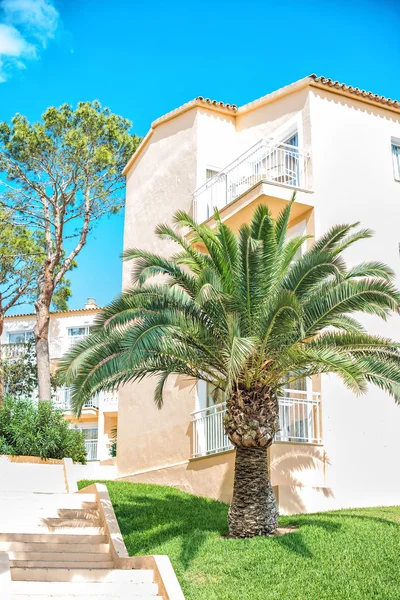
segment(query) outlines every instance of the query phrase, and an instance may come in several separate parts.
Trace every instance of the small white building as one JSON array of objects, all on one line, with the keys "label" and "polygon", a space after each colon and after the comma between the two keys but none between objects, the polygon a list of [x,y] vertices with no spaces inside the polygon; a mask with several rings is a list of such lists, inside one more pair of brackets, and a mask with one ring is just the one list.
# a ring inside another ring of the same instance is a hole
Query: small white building
[{"label": "small white building", "polygon": [[[90,401],[85,404],[79,419],[74,418],[71,409],[71,400],[69,388],[62,387],[57,389],[54,400],[58,407],[64,411],[65,418],[84,432],[88,460],[94,460],[105,461],[110,459],[110,448],[118,422],[118,392],[102,392],[94,396]],[[94,298],[89,298],[84,308],[62,312],[52,312],[50,318],[50,327],[49,342],[51,366],[55,370],[59,360],[73,345],[87,336],[99,310]],[[26,351],[26,345],[29,340],[34,338],[35,314],[28,313],[5,317],[4,330],[0,340],[2,358],[11,360],[20,356]]]}]

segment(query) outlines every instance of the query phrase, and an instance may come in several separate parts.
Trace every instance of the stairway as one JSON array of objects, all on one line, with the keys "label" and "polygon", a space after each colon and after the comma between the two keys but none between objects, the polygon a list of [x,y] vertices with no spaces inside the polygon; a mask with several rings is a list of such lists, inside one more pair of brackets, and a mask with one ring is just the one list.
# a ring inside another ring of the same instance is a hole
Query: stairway
[{"label": "stairway", "polygon": [[[12,600],[46,600],[53,598],[60,600],[95,600],[161,600],[152,570],[138,569],[115,569],[107,537],[100,517],[95,494],[74,494],[60,493],[58,479],[54,492],[28,491],[24,485],[10,487],[24,488],[7,490],[3,478],[0,493],[0,552],[8,552],[10,564]],[[52,487],[48,481],[44,488]],[[39,486],[43,490],[43,480]],[[2,476],[0,464],[0,481]]]}]

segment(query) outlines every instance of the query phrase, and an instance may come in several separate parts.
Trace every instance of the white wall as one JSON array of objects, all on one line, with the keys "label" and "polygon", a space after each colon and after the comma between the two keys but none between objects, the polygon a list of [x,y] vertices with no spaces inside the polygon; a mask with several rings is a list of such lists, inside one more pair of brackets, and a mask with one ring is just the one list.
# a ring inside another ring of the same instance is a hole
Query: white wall
[{"label": "white wall", "polygon": [[[390,137],[400,138],[399,115],[333,93],[307,88],[245,114],[238,113],[236,117],[216,115],[205,109],[193,109],[157,128],[143,152],[128,174],[124,248],[135,246],[168,254],[173,248],[160,243],[153,234],[155,224],[169,220],[176,209],[191,210],[192,191],[204,182],[206,167],[223,167],[260,139],[282,132],[295,121],[300,127],[300,146],[313,151],[311,164],[315,211],[315,228],[317,237],[334,224],[362,220],[362,226],[375,228],[376,236],[372,241],[361,242],[347,255],[350,263],[373,259],[385,261],[399,272],[399,251],[400,183],[394,180],[390,146]],[[397,463],[400,452],[400,408],[380,390],[371,389],[366,397],[355,398],[335,377],[323,377],[322,389],[323,433],[326,456],[326,486],[332,490],[325,495],[325,507],[398,503],[400,498],[400,470]],[[167,467],[180,468],[190,453],[190,413],[195,407],[195,394],[191,382],[184,382],[179,378],[172,378],[167,388],[165,405],[161,412],[154,408],[152,397],[154,382],[146,380],[135,386],[126,386],[120,394],[119,452],[118,465],[120,474],[136,473],[146,481],[146,470]],[[364,320],[371,331],[400,339],[400,321],[397,317],[386,324],[370,319]],[[125,264],[123,286],[130,286],[130,266]]]},{"label": "white wall", "polygon": [[[60,313],[52,313],[50,317],[50,338],[68,338],[68,328],[90,326],[95,320],[98,310],[89,311],[84,311]],[[29,315],[27,316],[15,316],[6,317],[3,333],[1,339],[2,344],[8,343],[8,332],[33,331],[35,326],[35,316]]]},{"label": "white wall", "polygon": [[[388,264],[397,272],[397,285],[400,286],[400,262],[398,245],[400,240],[400,183],[394,180],[390,144],[391,136],[400,136],[400,118],[394,113],[330,93],[315,91],[311,99],[312,151],[315,199],[315,222],[316,236],[320,235],[334,224],[361,221],[361,227],[372,228],[376,233],[373,239],[357,243],[346,255],[350,265],[367,260],[379,260]],[[400,500],[400,470],[397,463],[400,452],[400,409],[390,397],[372,386],[366,396],[356,397],[334,376],[324,376],[322,384],[323,434],[327,459],[330,464],[327,469],[327,485],[335,492],[331,501],[337,506],[398,504]],[[364,317],[363,322],[371,333],[390,336],[400,341],[400,317],[395,317],[386,323],[371,317]]]}]

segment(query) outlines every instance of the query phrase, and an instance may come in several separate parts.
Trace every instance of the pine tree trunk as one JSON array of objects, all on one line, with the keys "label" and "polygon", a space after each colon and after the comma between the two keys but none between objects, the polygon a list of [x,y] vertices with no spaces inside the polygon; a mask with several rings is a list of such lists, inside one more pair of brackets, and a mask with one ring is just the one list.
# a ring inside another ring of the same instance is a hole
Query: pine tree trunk
[{"label": "pine tree trunk", "polygon": [[248,448],[238,446],[236,450],[235,470],[233,496],[228,516],[230,537],[243,538],[271,535],[275,533],[278,521],[278,511],[275,496],[269,478],[267,458],[267,450],[263,448]]},{"label": "pine tree trunk", "polygon": [[[0,404],[1,404],[3,400],[4,390],[4,380],[3,359],[3,355],[1,355],[0,358]],[[4,329],[4,315],[0,313],[0,350],[2,353],[2,346],[1,339]]]},{"label": "pine tree trunk", "polygon": [[35,340],[36,344],[37,371],[38,375],[38,393],[39,401],[51,400],[51,387],[50,366],[49,343],[50,307],[52,293],[46,288],[44,292],[39,296],[38,300],[35,304],[36,310]]}]

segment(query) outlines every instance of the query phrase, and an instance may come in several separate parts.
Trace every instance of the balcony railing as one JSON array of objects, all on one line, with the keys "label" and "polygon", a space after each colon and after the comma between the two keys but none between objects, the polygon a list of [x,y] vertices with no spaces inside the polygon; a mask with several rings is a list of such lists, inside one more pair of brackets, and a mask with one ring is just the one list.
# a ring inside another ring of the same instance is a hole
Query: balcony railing
[{"label": "balcony railing", "polygon": [[309,152],[299,147],[270,140],[260,140],[260,141],[210,179],[194,192],[194,214],[196,221],[200,223],[212,217],[215,208],[221,209],[261,181],[290,187],[296,189],[309,189],[308,172]]},{"label": "balcony railing", "polygon": [[[70,392],[68,388],[61,388],[57,390],[54,402],[57,407],[64,411],[68,412],[72,412],[72,401]],[[92,409],[98,410],[99,406],[99,399],[98,395],[94,395],[91,399],[84,403],[83,410],[88,409],[94,410]]]},{"label": "balcony railing", "polygon": [[87,337],[87,335],[81,335],[79,336],[53,337],[50,338],[49,343],[50,358],[55,359],[60,358],[70,350],[73,346]]},{"label": "balcony railing", "polygon": [[94,461],[98,459],[98,440],[85,440],[84,442],[86,450],[87,458],[88,461]]},{"label": "balcony railing", "polygon": [[[322,440],[321,430],[320,397],[319,393],[294,390],[283,390],[283,394],[279,399],[279,409],[280,429],[275,438],[276,441],[285,442],[292,442],[311,444],[319,444]],[[192,458],[196,457],[219,453],[233,448],[225,432],[224,423],[224,418],[226,411],[226,403],[221,403],[193,413],[192,418],[193,431]]]},{"label": "balcony railing", "polygon": [[23,357],[27,353],[28,343],[8,343],[1,345],[1,359],[4,360],[15,359]]},{"label": "balcony railing", "polygon": [[104,405],[105,410],[118,407],[118,392],[116,391],[104,391],[106,392],[102,392],[102,402]]}]

